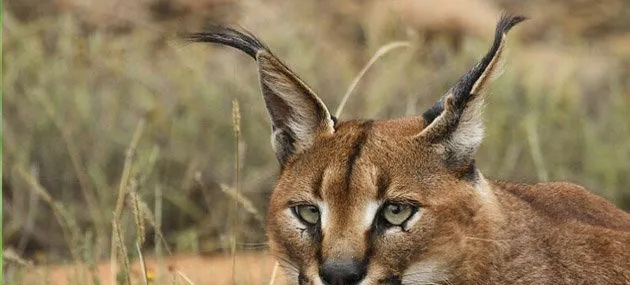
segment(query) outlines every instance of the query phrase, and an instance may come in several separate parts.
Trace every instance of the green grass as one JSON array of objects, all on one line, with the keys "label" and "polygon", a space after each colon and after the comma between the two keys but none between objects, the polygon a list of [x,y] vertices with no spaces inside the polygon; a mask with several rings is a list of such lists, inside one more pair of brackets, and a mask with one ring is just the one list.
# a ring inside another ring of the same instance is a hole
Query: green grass
[{"label": "green grass", "polygon": [[[234,142],[231,103],[234,98],[240,102],[242,140],[239,146],[242,172],[241,195],[263,213],[278,167],[269,143],[270,128],[260,94],[255,65],[248,57],[228,49],[183,43],[175,39],[168,40],[158,31],[139,28],[122,35],[100,30],[86,32],[71,16],[58,16],[25,24],[15,23],[4,29],[2,134],[4,179],[9,187],[3,194],[3,241],[28,258],[41,257],[40,263],[74,261],[91,265],[110,256],[113,212],[130,142],[140,121],[145,123],[129,168],[134,192],[158,225],[147,224],[145,250],[161,255],[154,226],[160,227],[174,252],[204,253],[230,250],[232,227],[225,222],[230,216],[233,199],[221,190],[220,184],[235,184]],[[621,67],[611,68],[605,81],[593,86],[580,82],[547,82],[535,76],[536,66],[546,63],[508,60],[508,68],[492,89],[485,115],[487,134],[477,159],[480,167],[488,177],[518,181],[563,180],[579,183],[626,209],[630,208],[630,89]],[[341,119],[364,117],[383,118],[419,114],[434,102],[485,50],[489,42],[470,40],[458,54],[441,42],[413,49],[401,49],[384,56],[368,72],[347,104]],[[331,48],[316,44],[323,41],[334,47],[334,39],[305,37],[304,27],[284,23],[287,33],[264,33],[262,37],[274,52],[316,89],[333,111],[350,83],[362,66],[348,59],[375,52],[378,46]],[[261,218],[240,210],[238,238],[240,246],[265,242]],[[138,211],[127,205],[120,214],[121,238],[131,259],[139,256],[134,250]],[[527,52],[528,45],[511,40],[509,58]],[[47,204],[32,190],[37,183],[52,198]],[[27,243],[21,235],[30,230]]]}]

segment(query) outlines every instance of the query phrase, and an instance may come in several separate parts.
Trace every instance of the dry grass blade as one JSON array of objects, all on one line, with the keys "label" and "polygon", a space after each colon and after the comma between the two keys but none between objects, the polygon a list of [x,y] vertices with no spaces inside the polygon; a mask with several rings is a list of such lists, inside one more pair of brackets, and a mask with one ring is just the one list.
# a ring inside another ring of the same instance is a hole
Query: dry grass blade
[{"label": "dry grass blade", "polygon": [[[232,109],[233,124],[235,139],[235,193],[238,198],[240,195],[240,179],[241,181],[240,172],[240,137],[241,133],[240,124],[241,115],[238,100],[233,99],[232,104],[233,108]],[[232,283],[236,285],[236,246],[239,226],[238,225],[238,215],[239,211],[238,204],[239,206],[238,200],[234,199],[234,203],[230,214],[232,217],[231,221],[232,227],[231,247],[232,267]]]},{"label": "dry grass blade", "polygon": [[162,222],[161,224],[162,218],[162,211],[163,205],[162,188],[160,184],[155,187],[154,206],[155,211],[154,215],[151,215],[151,218],[154,218],[153,223],[150,222],[152,226],[156,229],[154,234],[155,254],[160,260],[162,256],[161,243],[158,241],[163,239],[166,245],[166,243],[162,234],[161,230]]},{"label": "dry grass blade", "polygon": [[277,271],[279,266],[278,262],[276,261],[273,268],[271,277],[269,283],[269,285],[274,285],[275,280],[277,275]]},{"label": "dry grass blade", "polygon": [[[252,215],[255,219],[261,223],[264,223],[263,217],[254,205],[252,201],[245,197],[234,188],[228,186],[224,184],[220,184],[220,189],[232,199],[241,205],[245,211]],[[200,179],[197,179],[199,184],[201,183]]]},{"label": "dry grass blade", "polygon": [[129,194],[129,202],[131,205],[133,215],[137,230],[137,237],[139,244],[143,244],[145,240],[145,230],[144,216],[140,207],[140,199],[137,193],[137,182],[132,182],[132,187],[129,187],[132,189]]},{"label": "dry grass blade", "polygon": [[540,140],[537,129],[537,119],[535,116],[531,116],[524,121],[528,142],[529,142],[532,159],[536,168],[538,179],[541,181],[549,181],[549,175],[545,165],[540,144]]},{"label": "dry grass blade", "polygon": [[[155,231],[155,247],[161,246],[159,245],[164,246],[165,250],[166,250],[167,254],[172,255],[172,251],[161,229],[161,226],[158,221],[162,218],[155,217],[151,211],[146,203],[140,199],[137,199],[138,209],[139,212],[143,217]],[[160,211],[159,210],[160,207],[156,207],[156,212]]]},{"label": "dry grass blade", "polygon": [[65,125],[59,118],[54,105],[47,96],[39,92],[35,92],[35,98],[43,107],[45,112],[53,122],[55,126],[59,131],[69,156],[71,164],[73,168],[80,186],[80,188],[86,202],[98,237],[104,237],[106,233],[105,219],[101,213],[95,190],[89,183],[89,178],[86,174],[86,169],[81,160],[79,149],[72,137],[71,133]]},{"label": "dry grass blade", "polygon": [[408,42],[404,41],[397,42],[393,42],[380,47],[377,51],[352,81],[342,99],[335,113],[335,117],[339,118],[350,96],[357,86],[360,81],[366,73],[374,64],[377,60],[386,54],[395,49],[405,47],[409,47],[413,46]]},{"label": "dry grass blade", "polygon": [[179,277],[185,280],[188,285],[194,285],[194,284],[191,279],[186,276],[186,275],[181,272],[182,271],[177,270],[176,273]]},{"label": "dry grass blade", "polygon": [[[118,222],[113,225],[112,231],[116,239],[112,240],[112,244],[118,248],[119,253],[117,256],[124,265],[124,274],[125,280],[127,285],[131,285],[130,266],[130,261],[127,253],[127,249],[124,243],[122,228]],[[116,259],[113,255],[112,260]],[[112,279],[114,283],[116,279]]]},{"label": "dry grass blade", "polygon": [[18,264],[25,267],[31,267],[33,266],[33,262],[29,260],[24,259],[17,254],[12,248],[4,248],[2,252],[2,260]]},{"label": "dry grass blade", "polygon": [[[138,123],[129,146],[126,153],[122,175],[119,187],[118,196],[112,221],[112,235],[111,240],[112,242],[110,252],[110,273],[112,282],[115,282],[117,269],[116,266],[116,248],[120,246],[121,253],[126,255],[126,250],[122,238],[120,226],[120,220],[124,206],[125,196],[128,184],[131,176],[133,160],[137,146],[144,130],[146,120],[142,119]],[[127,260],[126,265],[127,266],[126,271],[129,272],[127,256],[123,256],[124,259]]]},{"label": "dry grass blade", "polygon": [[140,243],[137,242],[135,245],[136,246],[136,250],[138,255],[141,268],[141,271],[143,278],[144,285],[149,285],[149,281],[147,273],[147,268],[145,263],[143,254],[141,248]]},{"label": "dry grass blade", "polygon": [[84,264],[77,249],[76,245],[80,238],[80,230],[76,222],[69,213],[63,206],[63,205],[55,201],[46,189],[39,183],[35,177],[22,168],[17,167],[17,170],[20,175],[31,187],[31,188],[38,196],[42,200],[51,207],[53,213],[61,226],[63,234],[70,252],[73,258],[80,268],[84,268]]}]

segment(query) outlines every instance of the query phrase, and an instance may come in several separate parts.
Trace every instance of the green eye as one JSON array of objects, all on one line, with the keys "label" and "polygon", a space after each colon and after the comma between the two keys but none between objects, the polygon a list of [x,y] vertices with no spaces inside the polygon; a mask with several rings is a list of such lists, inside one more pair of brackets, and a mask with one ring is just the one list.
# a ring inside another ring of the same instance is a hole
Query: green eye
[{"label": "green eye", "polygon": [[395,226],[398,226],[404,223],[413,213],[414,208],[412,206],[404,204],[386,204],[382,211],[383,216],[387,222]]},{"label": "green eye", "polygon": [[319,222],[320,215],[319,211],[317,207],[312,205],[298,205],[293,208],[293,210],[298,217],[304,222],[311,225],[317,224],[318,220]]}]

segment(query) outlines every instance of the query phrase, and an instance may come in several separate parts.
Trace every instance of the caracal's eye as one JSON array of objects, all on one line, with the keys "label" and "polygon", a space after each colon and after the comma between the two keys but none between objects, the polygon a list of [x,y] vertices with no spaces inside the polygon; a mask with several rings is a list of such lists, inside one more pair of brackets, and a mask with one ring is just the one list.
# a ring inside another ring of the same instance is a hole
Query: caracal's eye
[{"label": "caracal's eye", "polygon": [[293,208],[294,213],[305,223],[310,225],[314,225],[318,223],[320,216],[319,210],[316,206],[310,205],[298,205]]},{"label": "caracal's eye", "polygon": [[414,211],[414,207],[410,205],[404,204],[398,204],[393,203],[389,204],[386,204],[382,211],[382,214],[386,221],[392,225],[397,226],[401,225],[410,218]]}]

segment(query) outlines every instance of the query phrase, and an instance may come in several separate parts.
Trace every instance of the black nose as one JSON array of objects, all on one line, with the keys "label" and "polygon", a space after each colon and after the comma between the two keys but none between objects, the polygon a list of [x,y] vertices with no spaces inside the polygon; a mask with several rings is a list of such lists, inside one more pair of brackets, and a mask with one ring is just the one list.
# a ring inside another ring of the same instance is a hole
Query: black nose
[{"label": "black nose", "polygon": [[357,284],[366,276],[366,267],[365,263],[354,260],[336,260],[332,261],[326,261],[320,268],[320,276],[325,284],[334,285],[348,285]]}]

